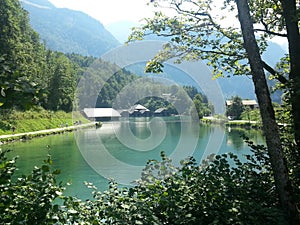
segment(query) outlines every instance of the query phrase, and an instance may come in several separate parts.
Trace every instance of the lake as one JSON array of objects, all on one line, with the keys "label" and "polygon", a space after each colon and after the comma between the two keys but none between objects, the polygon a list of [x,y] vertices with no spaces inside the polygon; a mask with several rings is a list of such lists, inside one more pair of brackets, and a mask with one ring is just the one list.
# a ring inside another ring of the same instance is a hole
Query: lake
[{"label": "lake", "polygon": [[108,178],[113,178],[119,183],[125,185],[131,185],[133,181],[139,178],[141,171],[146,163],[150,159],[160,159],[160,154],[163,150],[168,157],[172,159],[175,165],[179,165],[179,161],[192,155],[199,163],[210,154],[220,154],[228,152],[232,152],[236,154],[243,160],[243,155],[250,153],[249,147],[245,144],[240,136],[242,133],[249,137],[256,143],[264,143],[264,139],[261,131],[257,130],[229,129],[219,125],[204,125],[195,123],[188,118],[178,117],[170,118],[137,118],[115,122],[105,122],[102,127],[98,129],[94,128],[79,130],[73,133],[69,133],[38,138],[33,139],[25,142],[17,142],[2,146],[2,149],[12,149],[13,151],[10,156],[18,155],[17,165],[19,169],[17,175],[29,173],[35,165],[41,165],[50,153],[54,163],[53,168],[59,168],[62,172],[58,179],[65,182],[71,181],[72,185],[68,186],[67,190],[65,194],[86,198],[90,197],[90,191],[83,185],[84,181],[91,182],[101,190],[107,189],[108,185]]}]

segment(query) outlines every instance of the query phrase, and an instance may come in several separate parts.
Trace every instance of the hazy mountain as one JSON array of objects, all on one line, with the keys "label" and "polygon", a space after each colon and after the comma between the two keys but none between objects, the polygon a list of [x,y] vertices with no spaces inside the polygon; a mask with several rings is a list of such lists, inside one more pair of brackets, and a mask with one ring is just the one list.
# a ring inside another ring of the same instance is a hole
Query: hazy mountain
[{"label": "hazy mountain", "polygon": [[121,43],[123,43],[127,41],[128,37],[129,36],[131,32],[131,28],[140,26],[138,25],[140,24],[130,21],[121,21],[113,23],[112,23],[105,26],[108,31],[113,34],[116,39]]},{"label": "hazy mountain", "polygon": [[[236,95],[240,96],[243,98],[256,99],[256,96],[254,91],[254,87],[251,76],[232,76],[229,78],[219,78],[218,81],[223,91],[225,98],[229,98]],[[276,63],[283,57],[285,53],[284,51],[279,44],[273,42],[269,42],[269,45],[266,52],[262,55],[263,60],[270,65],[270,66],[275,67]],[[281,92],[277,92],[271,95],[273,101],[280,102]],[[274,85],[274,82],[267,80],[269,85]]]},{"label": "hazy mountain", "polygon": [[[131,32],[132,27],[139,26],[136,23],[128,21],[122,21],[107,25],[106,30],[102,24],[84,13],[67,9],[61,9],[56,7],[46,0],[22,0],[24,6],[30,13],[31,23],[34,29],[38,31],[48,47],[54,50],[79,53],[85,55],[99,56],[103,53],[119,45],[119,42],[124,43]],[[235,76],[230,78],[221,78],[217,79],[223,92],[225,98],[229,98],[233,96],[238,95],[244,98],[255,99],[254,87],[251,77],[243,76]],[[262,58],[272,66],[284,55],[283,49],[276,43],[270,42],[268,50]],[[172,76],[178,84],[191,85],[191,81],[187,78],[182,76],[174,71],[167,71],[173,74]],[[157,40],[163,40],[160,38],[151,36],[146,39]],[[274,100],[280,99],[278,92]]]},{"label": "hazy mountain", "polygon": [[[245,99],[256,99],[253,82],[251,77],[243,76],[232,76],[229,78],[218,78],[217,81],[219,83],[222,90],[225,98],[229,98],[236,95],[240,96]],[[120,21],[106,26],[107,28],[121,43],[127,40],[127,38],[131,32],[131,28],[139,26],[138,24],[132,22],[124,21]],[[273,67],[285,53],[279,44],[273,42],[269,42],[269,46],[267,50],[263,55],[263,59]],[[176,80],[180,84],[191,85],[190,80],[185,76],[179,74],[175,71],[168,71],[169,74],[173,72],[172,80]],[[146,39],[154,40],[167,41],[168,39],[150,35]],[[272,96],[274,101],[279,101],[281,94],[277,92]],[[139,68],[131,68],[135,72],[140,75],[138,71],[144,71]],[[273,82],[269,82],[270,84]]]},{"label": "hazy mountain", "polygon": [[61,8],[57,8],[52,4],[46,0],[21,0],[23,7],[29,12],[30,22],[33,28],[39,33],[41,38],[50,49],[68,53],[78,53],[83,55],[98,56],[112,49],[120,44],[112,34],[104,28],[104,26],[98,21],[84,13],[68,9]]}]

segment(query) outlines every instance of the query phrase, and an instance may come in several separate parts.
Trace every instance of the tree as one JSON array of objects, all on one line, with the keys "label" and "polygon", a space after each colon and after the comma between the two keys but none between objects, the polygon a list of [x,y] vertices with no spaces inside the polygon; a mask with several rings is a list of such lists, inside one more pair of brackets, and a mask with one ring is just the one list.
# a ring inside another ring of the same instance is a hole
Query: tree
[{"label": "tree", "polygon": [[48,92],[48,101],[46,107],[52,110],[62,110],[67,112],[72,111],[74,96],[76,86],[77,76],[74,66],[68,58],[64,54],[60,53],[52,53],[51,60],[51,71],[52,71],[49,82]]},{"label": "tree", "polygon": [[205,95],[202,95],[199,93],[195,95],[193,99],[193,102],[198,115],[197,115],[199,119],[203,118],[203,116],[207,116],[211,114],[212,112],[210,108],[209,109],[209,104],[205,101],[207,100]]},{"label": "tree", "polygon": [[286,165],[278,127],[276,122],[274,109],[271,100],[270,95],[265,76],[262,60],[259,51],[255,36],[253,25],[247,0],[240,0],[236,2],[238,9],[238,14],[244,39],[246,52],[248,53],[248,58],[253,76],[253,81],[260,108],[261,115],[267,143],[270,159],[274,173],[275,182],[282,207],[284,207],[291,224],[300,224],[300,219],[296,204],[293,199],[292,189],[288,173],[288,169]]},{"label": "tree", "polygon": [[[192,99],[194,99],[194,98],[198,93],[199,95],[199,92],[196,87],[192,86],[183,86],[183,89],[187,92],[188,96]],[[203,100],[202,98],[201,102]]]},{"label": "tree", "polygon": [[226,111],[227,116],[229,116],[233,117],[233,118],[238,120],[241,119],[242,112],[244,111],[244,107],[242,101],[242,99],[238,96],[234,96],[236,97],[233,97],[231,101],[232,101],[232,103],[227,109],[227,113]]},{"label": "tree", "polygon": [[21,8],[20,1],[12,0],[1,0],[0,3],[0,60],[1,64],[0,71],[0,105],[4,108],[18,107],[27,108],[28,105],[33,104],[36,99],[39,88],[38,81],[38,75],[41,74],[41,70],[43,63],[43,53],[44,49],[42,45],[39,41],[39,35],[30,27],[27,12]]},{"label": "tree", "polygon": [[[152,19],[146,19],[146,25],[135,29],[128,40],[139,40],[149,34],[155,34],[161,36],[170,37],[170,41],[165,45],[163,50],[154,57],[148,64],[147,71],[160,72],[164,60],[177,57],[177,62],[184,60],[205,60],[212,66],[215,76],[234,75],[248,75],[252,76],[256,94],[258,99],[268,149],[271,160],[278,193],[283,208],[285,208],[291,224],[299,224],[299,216],[292,198],[292,194],[279,133],[264,72],[266,70],[275,76],[279,81],[288,85],[291,97],[294,132],[294,136],[299,150],[300,136],[300,106],[296,102],[300,102],[299,83],[300,67],[299,63],[300,51],[300,41],[296,1],[291,0],[271,1],[240,0],[236,1],[224,1],[219,8],[227,16],[219,17],[214,13],[214,1],[174,0],[152,1],[157,8],[165,4],[176,11],[177,16],[168,17],[161,12],[156,12]],[[262,60],[261,55],[267,47],[267,39],[275,35],[287,37],[289,44],[290,69],[288,78],[274,69]],[[241,28],[225,25],[220,22],[229,15],[229,12],[240,19]],[[264,27],[264,29],[253,29],[256,24]]]}]

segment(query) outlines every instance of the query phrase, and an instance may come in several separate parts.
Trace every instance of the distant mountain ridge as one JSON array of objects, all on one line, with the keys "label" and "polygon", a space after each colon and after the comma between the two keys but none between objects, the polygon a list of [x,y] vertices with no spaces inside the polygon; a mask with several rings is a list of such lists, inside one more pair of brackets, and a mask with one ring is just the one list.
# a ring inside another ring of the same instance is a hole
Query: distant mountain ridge
[{"label": "distant mountain ridge", "polygon": [[21,0],[22,5],[29,13],[31,26],[40,34],[41,39],[45,42],[46,46],[52,50],[59,51],[66,53],[76,53],[84,55],[99,57],[104,53],[120,45],[117,39],[108,31],[105,28],[100,22],[86,14],[81,12],[63,8],[57,8],[47,0]]},{"label": "distant mountain ridge", "polygon": [[[223,92],[225,100],[237,95],[245,99],[257,99],[254,91],[254,87],[251,76],[232,76],[229,78],[219,78],[216,80],[219,84]],[[130,33],[130,29],[135,26],[138,27],[139,25],[131,22],[125,21],[120,21],[106,26],[109,31],[122,42],[126,41],[127,38]],[[273,67],[279,62],[280,58],[284,56],[285,52],[280,45],[274,42],[270,42],[266,52],[262,56],[264,61]],[[173,77],[180,83],[178,84],[183,84],[188,85],[190,81],[186,78],[182,78],[177,74],[173,70]],[[153,35],[146,36],[146,40],[153,40],[168,41],[168,38],[160,37]],[[278,92],[272,95],[273,100],[277,102],[281,102],[280,101],[281,94]],[[137,69],[136,71],[138,75],[139,74]],[[269,81],[269,84],[273,83]]]},{"label": "distant mountain ridge", "polygon": [[128,21],[120,21],[116,22],[109,24],[105,26],[108,31],[113,34],[116,39],[123,44],[124,43],[128,40],[128,36],[129,36],[133,27],[138,27],[139,25],[139,24],[134,22]]},{"label": "distant mountain ridge", "polygon": [[[120,21],[109,25],[105,28],[100,22],[81,12],[62,8],[57,8],[47,0],[21,0],[24,7],[29,13],[31,20],[32,27],[40,34],[41,38],[50,49],[60,51],[66,53],[77,53],[82,55],[86,55],[98,57],[104,53],[118,46],[125,41],[130,33],[130,28],[139,25],[129,21]],[[231,97],[237,95],[245,99],[256,99],[253,83],[251,77],[243,76],[235,76],[230,78],[220,78],[216,80],[220,85],[226,99]],[[284,50],[276,43],[270,41],[267,53],[263,53],[263,59],[272,66],[285,54]],[[191,80],[181,77],[173,71],[173,75],[179,84],[189,85]],[[274,101],[280,102],[281,93],[272,96]],[[159,38],[152,36],[148,39],[155,40],[162,40]]]}]

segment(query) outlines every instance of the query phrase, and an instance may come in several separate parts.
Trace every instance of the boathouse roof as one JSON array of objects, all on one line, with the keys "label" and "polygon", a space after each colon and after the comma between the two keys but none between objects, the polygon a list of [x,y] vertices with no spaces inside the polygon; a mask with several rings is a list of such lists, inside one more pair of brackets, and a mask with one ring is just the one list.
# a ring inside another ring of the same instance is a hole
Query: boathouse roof
[{"label": "boathouse roof", "polygon": [[114,109],[112,108],[84,108],[84,112],[87,117],[90,118],[110,118],[121,117],[120,113]]}]

